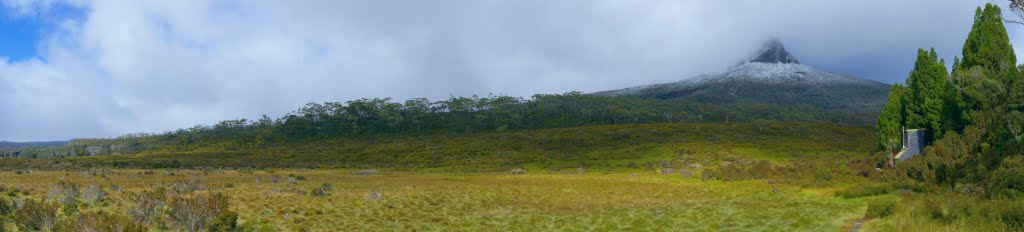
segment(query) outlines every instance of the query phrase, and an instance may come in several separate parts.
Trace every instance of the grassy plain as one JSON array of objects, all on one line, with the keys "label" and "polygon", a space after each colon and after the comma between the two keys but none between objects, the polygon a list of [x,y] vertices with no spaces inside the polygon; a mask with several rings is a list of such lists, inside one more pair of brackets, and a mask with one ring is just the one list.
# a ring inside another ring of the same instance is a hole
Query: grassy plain
[{"label": "grassy plain", "polygon": [[[369,175],[356,175],[349,171],[333,170],[217,171],[175,170],[101,170],[84,172],[42,171],[28,174],[0,173],[3,185],[20,187],[27,194],[19,197],[44,197],[57,180],[100,186],[107,190],[109,198],[99,203],[83,206],[83,211],[102,210],[109,212],[126,212],[132,205],[129,195],[160,186],[173,188],[173,184],[198,179],[204,187],[201,191],[221,192],[230,197],[231,209],[239,214],[238,223],[243,230],[262,231],[416,230],[509,231],[565,230],[572,231],[610,230],[763,231],[837,231],[863,215],[865,198],[846,199],[790,185],[776,184],[777,192],[764,180],[732,181],[703,180],[683,177],[677,174],[636,173],[530,174],[480,174],[392,173]],[[332,186],[328,196],[313,196],[311,190],[326,183]],[[382,194],[381,199],[368,199],[373,192]]]},{"label": "grassy plain", "polygon": [[[887,193],[841,196],[837,192],[869,183],[887,174],[873,170],[878,160],[870,157],[874,144],[872,128],[825,123],[709,123],[705,124],[668,124],[612,125],[511,132],[394,137],[340,138],[267,145],[257,148],[224,146],[182,147],[149,150],[133,154],[81,157],[0,160],[0,184],[8,189],[0,200],[24,203],[28,198],[60,203],[65,192],[58,183],[76,183],[83,193],[72,196],[84,200],[63,203],[54,221],[87,222],[116,222],[141,221],[150,229],[181,230],[183,224],[172,216],[190,209],[173,203],[219,193],[228,197],[228,208],[237,214],[237,227],[242,231],[369,231],[382,230],[453,231],[645,231],[842,231],[864,216],[870,202],[893,197]],[[207,212],[207,224],[232,216],[202,205],[197,212]],[[83,199],[94,185],[104,190],[106,198],[97,202]],[[21,226],[14,211],[4,221],[9,231]],[[122,216],[104,217],[88,216],[100,211]],[[526,174],[510,174],[515,169],[525,170]]]}]

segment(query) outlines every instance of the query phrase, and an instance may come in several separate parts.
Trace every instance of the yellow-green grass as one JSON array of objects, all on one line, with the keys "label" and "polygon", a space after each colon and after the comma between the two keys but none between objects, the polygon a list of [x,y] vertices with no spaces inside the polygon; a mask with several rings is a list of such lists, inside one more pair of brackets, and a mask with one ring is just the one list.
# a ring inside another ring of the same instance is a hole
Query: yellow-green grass
[{"label": "yellow-green grass", "polygon": [[897,201],[891,216],[869,220],[864,223],[864,231],[1021,231],[1021,215],[1024,215],[1024,199],[995,199],[986,197],[982,195],[972,195],[944,192],[933,192],[925,194],[905,194],[901,196],[885,195],[879,197]]},{"label": "yellow-green grass", "polygon": [[[836,231],[846,227],[864,214],[866,198],[845,199],[779,183],[777,192],[764,180],[725,182],[643,172],[635,176],[629,173],[572,175],[568,174],[472,174],[390,173],[381,175],[359,176],[343,170],[284,170],[245,172],[231,171],[213,171],[159,170],[147,175],[143,170],[103,170],[94,172],[41,171],[27,174],[0,171],[0,183],[25,189],[30,193],[27,197],[42,198],[58,180],[72,181],[83,185],[96,184],[108,189],[111,184],[120,185],[121,191],[110,191],[110,199],[86,209],[125,212],[130,203],[126,194],[197,178],[211,191],[222,192],[231,197],[231,208],[240,214],[239,223],[244,229],[260,231],[294,231],[304,229],[316,231],[374,231],[378,230],[457,231],[642,231],[646,230],[683,231]],[[325,183],[331,184],[334,190],[326,197],[311,196],[308,191]],[[383,193],[384,199],[370,201],[365,198],[372,191]],[[270,184],[269,176],[280,175],[286,180]],[[306,177],[293,183],[287,180],[289,174]]]}]

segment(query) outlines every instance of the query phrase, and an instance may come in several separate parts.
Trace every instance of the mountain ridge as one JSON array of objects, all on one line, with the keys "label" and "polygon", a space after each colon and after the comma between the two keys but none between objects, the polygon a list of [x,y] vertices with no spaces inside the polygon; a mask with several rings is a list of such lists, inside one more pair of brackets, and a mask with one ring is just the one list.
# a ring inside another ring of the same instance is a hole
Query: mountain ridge
[{"label": "mountain ridge", "polygon": [[34,147],[53,147],[60,146],[64,145],[68,143],[68,141],[40,141],[24,142],[20,142],[0,141],[0,148],[11,148]]},{"label": "mountain ridge", "polygon": [[744,62],[733,66],[721,73],[703,74],[675,82],[637,86],[620,89],[596,92],[591,94],[605,96],[627,96],[644,98],[671,99],[683,98],[706,103],[766,103],[784,105],[812,105],[827,109],[850,110],[860,112],[879,112],[884,105],[890,85],[872,80],[821,70],[801,63],[787,51],[781,41],[773,38],[765,43],[759,52]]}]

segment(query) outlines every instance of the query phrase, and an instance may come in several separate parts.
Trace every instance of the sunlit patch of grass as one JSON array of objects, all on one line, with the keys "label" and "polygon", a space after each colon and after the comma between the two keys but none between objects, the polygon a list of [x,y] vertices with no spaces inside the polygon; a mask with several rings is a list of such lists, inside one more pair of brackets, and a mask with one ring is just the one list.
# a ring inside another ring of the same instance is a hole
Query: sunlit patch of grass
[{"label": "sunlit patch of grass", "polygon": [[906,193],[899,196],[893,195],[874,196],[870,201],[878,202],[889,201],[895,202],[892,213],[887,216],[882,216],[866,221],[863,227],[865,231],[1020,231],[1022,226],[1019,222],[1024,221],[1024,209],[1024,199],[993,199],[978,195],[971,195],[943,192],[934,192],[925,194],[913,193]]}]

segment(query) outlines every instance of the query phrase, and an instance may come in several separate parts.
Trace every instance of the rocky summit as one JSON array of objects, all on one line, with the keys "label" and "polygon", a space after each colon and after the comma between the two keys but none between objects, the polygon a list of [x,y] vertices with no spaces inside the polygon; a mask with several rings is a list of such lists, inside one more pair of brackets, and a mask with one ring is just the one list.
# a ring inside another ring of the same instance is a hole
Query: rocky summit
[{"label": "rocky summit", "polygon": [[776,38],[772,38],[764,45],[758,55],[749,60],[748,62],[766,63],[786,63],[799,64],[799,62],[793,55],[786,51],[784,46],[780,40]]}]

